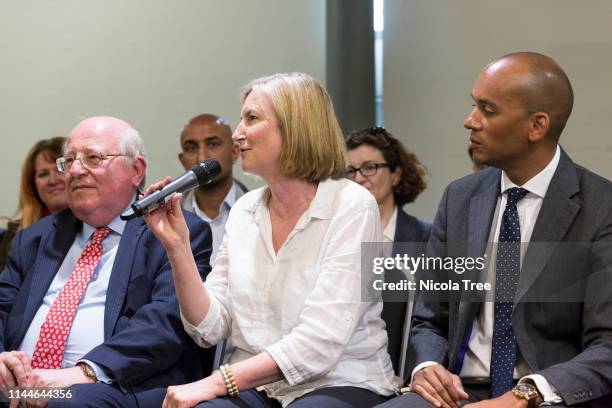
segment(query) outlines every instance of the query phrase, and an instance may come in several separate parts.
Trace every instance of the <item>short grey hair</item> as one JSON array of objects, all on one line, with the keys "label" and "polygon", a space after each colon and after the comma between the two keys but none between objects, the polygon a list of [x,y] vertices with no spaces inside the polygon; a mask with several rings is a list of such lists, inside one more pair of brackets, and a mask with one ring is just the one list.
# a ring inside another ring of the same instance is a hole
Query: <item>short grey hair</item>
[{"label": "short grey hair", "polygon": [[[132,164],[135,158],[139,156],[143,157],[146,161],[146,153],[143,140],[139,133],[136,129],[129,127],[122,136],[119,143],[119,153],[126,156],[123,158],[126,164]],[[146,182],[146,173],[139,185],[139,190],[143,190]]]},{"label": "short grey hair", "polygon": [[127,157],[134,158],[138,156],[146,157],[146,153],[143,140],[137,130],[133,128],[128,128],[125,132],[120,141],[119,145],[119,149],[120,153],[127,156]]}]

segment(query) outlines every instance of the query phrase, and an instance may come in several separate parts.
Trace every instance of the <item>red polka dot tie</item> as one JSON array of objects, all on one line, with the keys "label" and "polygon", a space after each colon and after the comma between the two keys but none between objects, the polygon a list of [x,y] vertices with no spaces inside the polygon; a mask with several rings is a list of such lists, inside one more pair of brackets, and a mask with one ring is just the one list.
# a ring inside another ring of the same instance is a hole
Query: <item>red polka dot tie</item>
[{"label": "red polka dot tie", "polygon": [[107,226],[96,230],[91,240],[83,250],[70,277],[54,301],[41,328],[38,341],[32,357],[31,364],[33,368],[40,368],[51,369],[60,368],[68,335],[78,306],[102,254],[102,240],[108,236],[111,231]]}]

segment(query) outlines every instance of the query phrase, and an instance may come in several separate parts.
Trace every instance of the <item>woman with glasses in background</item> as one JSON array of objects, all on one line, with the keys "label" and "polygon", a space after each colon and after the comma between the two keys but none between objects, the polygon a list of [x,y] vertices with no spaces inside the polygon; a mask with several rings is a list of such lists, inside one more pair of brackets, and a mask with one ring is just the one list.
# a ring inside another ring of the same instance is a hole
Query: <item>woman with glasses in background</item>
[{"label": "woman with glasses in background", "polygon": [[4,269],[7,260],[11,242],[16,233],[20,230],[25,228],[47,215],[64,209],[68,207],[65,181],[63,175],[58,172],[55,163],[56,159],[61,156],[62,147],[65,141],[65,137],[55,137],[48,139],[43,139],[34,144],[28,153],[22,167],[19,196],[19,209],[17,219],[9,219],[6,230],[0,242],[0,272]]},{"label": "woman with glasses in background", "polygon": [[[345,139],[348,151],[349,165],[346,170],[346,177],[358,183],[370,191],[376,200],[379,208],[383,233],[383,242],[394,243],[390,251],[394,257],[398,252],[418,252],[413,255],[420,255],[421,246],[414,243],[426,242],[429,238],[431,228],[430,224],[406,213],[402,208],[405,204],[412,203],[426,187],[425,175],[427,170],[420,162],[416,155],[408,150],[383,127],[374,127],[351,132]],[[410,373],[404,373],[405,352],[407,346],[412,305],[405,297],[397,299],[398,294],[393,294],[394,298],[387,298],[383,292],[384,305],[382,313],[389,339],[388,351],[395,371],[401,384],[409,381]],[[389,271],[385,276],[386,281],[403,279],[404,275],[395,271]]]}]

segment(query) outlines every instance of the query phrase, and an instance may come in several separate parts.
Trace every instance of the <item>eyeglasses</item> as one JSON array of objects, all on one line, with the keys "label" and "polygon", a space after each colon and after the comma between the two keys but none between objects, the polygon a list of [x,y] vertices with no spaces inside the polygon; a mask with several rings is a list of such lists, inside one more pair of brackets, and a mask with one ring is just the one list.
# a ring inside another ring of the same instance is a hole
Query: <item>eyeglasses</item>
[{"label": "eyeglasses", "polygon": [[374,176],[379,168],[389,167],[388,163],[367,163],[358,168],[348,166],[345,171],[345,177],[349,179],[355,179],[357,172],[359,172],[365,177]]},{"label": "eyeglasses", "polygon": [[83,154],[79,157],[75,155],[67,155],[56,159],[56,164],[58,171],[63,173],[71,168],[74,163],[78,160],[80,160],[83,166],[89,169],[93,169],[97,168],[101,165],[103,161],[108,160],[115,157],[122,156],[128,156],[123,154],[113,154],[91,153]]}]

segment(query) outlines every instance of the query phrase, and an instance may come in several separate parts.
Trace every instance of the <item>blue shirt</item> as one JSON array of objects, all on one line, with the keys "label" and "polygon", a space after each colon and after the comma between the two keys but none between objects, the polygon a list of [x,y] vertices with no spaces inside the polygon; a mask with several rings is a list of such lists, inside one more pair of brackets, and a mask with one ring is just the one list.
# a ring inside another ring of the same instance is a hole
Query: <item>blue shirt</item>
[{"label": "blue shirt", "polygon": [[[126,222],[117,217],[107,225],[113,231],[102,241],[103,253],[77,309],[65,347],[61,368],[70,368],[80,361],[84,361],[93,368],[100,381],[111,382],[110,378],[94,363],[87,360],[80,360],[83,356],[95,347],[104,342],[104,316],[106,296],[112,269],[121,237],[125,227]],[[55,299],[68,280],[79,258],[85,247],[90,240],[96,228],[84,223],[82,229],[77,235],[58,271],[49,287],[37,312],[33,319],[19,348],[31,358],[40,334],[40,330]]]}]

